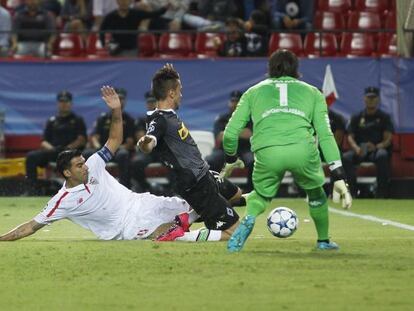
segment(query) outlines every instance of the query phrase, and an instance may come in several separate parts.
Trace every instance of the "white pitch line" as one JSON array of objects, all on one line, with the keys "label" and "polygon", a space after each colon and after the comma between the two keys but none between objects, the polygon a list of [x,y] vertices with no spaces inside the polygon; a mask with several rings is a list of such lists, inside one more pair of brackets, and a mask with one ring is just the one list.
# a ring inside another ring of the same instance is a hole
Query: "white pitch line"
[{"label": "white pitch line", "polygon": [[362,215],[347,211],[335,209],[336,208],[329,207],[330,212],[338,214],[349,217],[354,217],[370,221],[388,225],[412,231],[414,231],[414,226],[397,222],[391,220],[379,218],[371,215]]}]

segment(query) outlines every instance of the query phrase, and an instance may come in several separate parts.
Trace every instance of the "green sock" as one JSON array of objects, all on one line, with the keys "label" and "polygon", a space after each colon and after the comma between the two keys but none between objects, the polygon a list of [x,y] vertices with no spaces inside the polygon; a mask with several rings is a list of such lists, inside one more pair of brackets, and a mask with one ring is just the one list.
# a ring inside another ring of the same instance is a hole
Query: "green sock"
[{"label": "green sock", "polygon": [[257,194],[257,192],[253,190],[247,197],[246,199],[247,203],[247,210],[246,214],[249,215],[256,217],[261,214],[265,211],[270,201]]},{"label": "green sock", "polygon": [[310,215],[314,222],[317,232],[318,236],[318,240],[329,240],[329,222],[328,207],[328,203],[326,195],[322,187],[314,189],[310,190],[306,190],[309,199],[309,203]]}]

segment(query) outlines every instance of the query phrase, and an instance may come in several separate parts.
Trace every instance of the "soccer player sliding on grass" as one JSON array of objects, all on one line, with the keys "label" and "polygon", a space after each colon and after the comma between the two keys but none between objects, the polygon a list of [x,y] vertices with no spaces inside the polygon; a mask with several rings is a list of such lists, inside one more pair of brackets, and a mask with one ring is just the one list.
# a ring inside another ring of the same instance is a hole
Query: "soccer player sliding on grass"
[{"label": "soccer player sliding on grass", "polygon": [[334,242],[329,240],[329,222],[327,197],[322,187],[325,181],[315,137],[316,136],[324,156],[329,165],[331,176],[334,182],[333,193],[334,202],[342,198],[342,207],[347,208],[351,207],[352,199],[345,181],[345,176],[338,148],[330,128],[326,104],[323,96],[317,88],[298,80],[298,60],[295,54],[286,50],[278,50],[271,55],[268,64],[269,77],[248,89],[241,98],[238,105],[225,129],[223,142],[226,155],[226,164],[224,171],[228,170],[237,159],[238,138],[240,132],[251,118],[253,125],[253,135],[251,139],[252,149],[255,155],[255,161],[253,173],[253,182],[254,190],[247,197],[247,210],[246,214],[228,242],[228,249],[231,253],[240,251],[254,227],[256,217],[264,212],[269,204],[276,194],[286,171],[290,171],[298,184],[307,193],[310,213],[316,227],[318,237],[316,245],[318,249],[339,249],[338,245]]},{"label": "soccer player sliding on grass", "polygon": [[[212,232],[207,229],[187,232],[191,223],[199,217],[192,209],[187,202],[177,197],[168,198],[155,196],[148,193],[139,194],[131,191],[122,185],[106,171],[105,166],[107,162],[111,160],[123,140],[123,126],[121,104],[118,96],[112,87],[105,86],[101,89],[103,98],[106,103],[112,110],[112,116],[109,137],[104,147],[90,157],[86,162],[78,150],[68,150],[60,153],[57,160],[57,169],[65,177],[65,183],[58,193],[51,199],[40,213],[31,220],[0,236],[0,241],[9,241],[21,239],[34,233],[46,225],[61,219],[67,219],[93,232],[99,239],[108,240],[126,240],[156,238],[166,232],[177,222],[183,231],[181,239],[191,241],[197,241],[216,240],[228,238],[229,234],[221,236],[221,231]],[[241,195],[240,189],[226,180],[216,178],[216,185],[229,200],[238,201]]]}]

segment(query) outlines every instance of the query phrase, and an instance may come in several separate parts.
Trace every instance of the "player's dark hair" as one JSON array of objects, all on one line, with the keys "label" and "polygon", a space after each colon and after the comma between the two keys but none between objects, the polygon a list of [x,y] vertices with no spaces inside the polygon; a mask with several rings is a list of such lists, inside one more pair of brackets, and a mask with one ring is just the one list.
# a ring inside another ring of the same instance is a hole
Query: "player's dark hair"
[{"label": "player's dark hair", "polygon": [[167,95],[168,95],[168,91],[176,88],[178,84],[178,80],[180,79],[178,72],[173,68],[169,68],[163,67],[154,74],[152,81],[152,92],[157,101],[166,99]]},{"label": "player's dark hair", "polygon": [[62,176],[66,178],[64,174],[63,175],[64,170],[69,169],[71,166],[71,161],[73,158],[81,156],[81,151],[77,150],[75,150],[69,149],[71,150],[67,150],[60,152],[57,158],[56,163],[56,168],[57,170]]},{"label": "player's dark hair", "polygon": [[298,59],[296,55],[292,52],[284,49],[280,49],[271,54],[268,64],[268,69],[269,77],[274,78],[278,78],[284,76],[289,76],[295,78],[299,78],[298,67]]}]

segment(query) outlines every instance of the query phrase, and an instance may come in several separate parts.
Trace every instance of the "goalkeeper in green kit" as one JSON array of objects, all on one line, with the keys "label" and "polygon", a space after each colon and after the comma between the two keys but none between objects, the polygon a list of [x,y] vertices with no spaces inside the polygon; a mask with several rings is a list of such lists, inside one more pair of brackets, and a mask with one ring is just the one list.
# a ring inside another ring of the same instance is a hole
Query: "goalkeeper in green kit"
[{"label": "goalkeeper in green kit", "polygon": [[226,165],[222,173],[228,173],[239,161],[237,155],[239,133],[251,119],[253,123],[253,133],[251,144],[255,157],[253,180],[254,189],[247,197],[247,212],[228,242],[228,251],[233,252],[240,251],[254,227],[256,217],[264,212],[276,194],[286,171],[290,171],[298,185],[307,192],[310,214],[315,224],[318,237],[316,248],[326,250],[339,248],[335,242],[329,240],[329,222],[327,197],[322,187],[325,180],[317,145],[315,135],[330,169],[331,177],[334,182],[333,198],[337,203],[341,199],[343,208],[351,208],[352,199],[347,186],[338,148],[330,128],[325,98],[317,88],[298,80],[298,60],[295,54],[286,50],[278,50],[270,56],[268,67],[269,78],[262,81],[247,90],[243,95],[225,129],[223,143],[226,156]]}]

